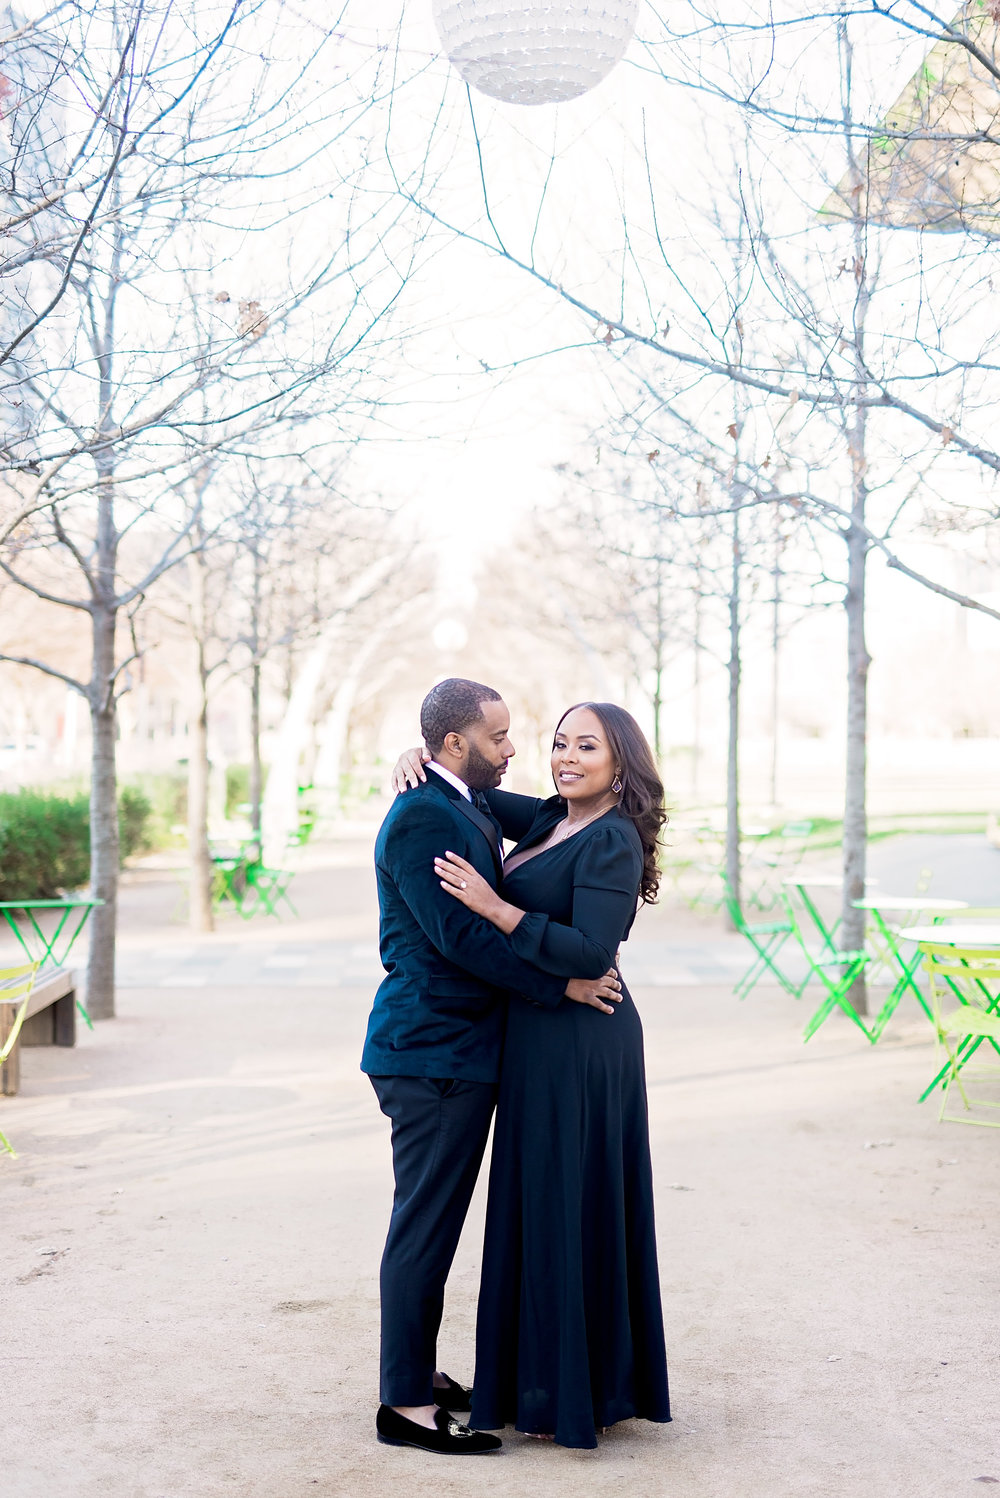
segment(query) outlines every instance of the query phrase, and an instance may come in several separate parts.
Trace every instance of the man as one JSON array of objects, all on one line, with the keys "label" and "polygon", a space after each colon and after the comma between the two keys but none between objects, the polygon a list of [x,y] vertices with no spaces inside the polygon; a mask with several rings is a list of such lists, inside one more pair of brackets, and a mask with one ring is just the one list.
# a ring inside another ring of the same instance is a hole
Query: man
[{"label": "man", "polygon": [[380,912],[380,954],[387,973],[374,1000],[362,1061],[382,1110],[391,1119],[395,1196],[381,1270],[381,1402],[376,1423],[379,1440],[449,1454],[479,1454],[500,1449],[500,1439],[458,1423],[452,1412],[469,1410],[472,1392],[436,1370],[436,1346],[446,1283],[483,1156],[495,1100],[503,1030],[503,990],[510,989],[537,1003],[554,1006],[565,997],[604,1009],[620,996],[614,973],[598,981],[554,978],[516,957],[508,937],[446,893],[435,876],[433,858],[449,849],[468,860],[496,888],[502,874],[500,832],[479,792],[498,786],[514,750],[509,738],[509,713],[496,690],[464,679],[449,679],[434,687],[422,704],[420,722],[430,759],[424,783],[395,800],[374,845]]}]

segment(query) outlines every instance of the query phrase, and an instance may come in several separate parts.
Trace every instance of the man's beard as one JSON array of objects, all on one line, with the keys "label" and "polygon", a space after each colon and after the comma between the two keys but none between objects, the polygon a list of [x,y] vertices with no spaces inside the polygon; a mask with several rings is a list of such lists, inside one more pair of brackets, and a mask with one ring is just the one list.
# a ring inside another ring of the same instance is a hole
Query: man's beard
[{"label": "man's beard", "polygon": [[468,748],[468,757],[463,774],[464,782],[472,789],[483,791],[498,788],[505,765],[497,766],[490,762],[471,742]]}]

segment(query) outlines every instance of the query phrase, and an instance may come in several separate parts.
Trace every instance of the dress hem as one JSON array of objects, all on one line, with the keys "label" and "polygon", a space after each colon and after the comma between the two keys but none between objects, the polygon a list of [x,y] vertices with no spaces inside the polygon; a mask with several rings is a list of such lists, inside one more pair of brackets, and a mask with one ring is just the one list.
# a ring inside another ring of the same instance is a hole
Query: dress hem
[{"label": "dress hem", "polygon": [[[593,1442],[589,1442],[561,1440],[550,1432],[524,1429],[516,1424],[515,1418],[495,1423],[488,1423],[480,1419],[474,1421],[470,1419],[468,1423],[472,1429],[490,1431],[504,1431],[510,1424],[517,1433],[529,1436],[552,1435],[553,1444],[559,1445],[567,1449],[596,1449],[598,1429],[596,1426]],[[673,1423],[672,1415],[645,1415],[635,1413],[620,1416],[606,1427],[608,1431],[627,1420],[638,1419],[651,1423],[662,1424]]]}]

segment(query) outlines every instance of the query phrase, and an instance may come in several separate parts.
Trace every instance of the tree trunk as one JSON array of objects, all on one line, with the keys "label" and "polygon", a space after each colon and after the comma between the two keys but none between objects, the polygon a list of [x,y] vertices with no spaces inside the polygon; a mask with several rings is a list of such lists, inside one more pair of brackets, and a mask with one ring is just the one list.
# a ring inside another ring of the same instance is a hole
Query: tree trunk
[{"label": "tree trunk", "polygon": [[702,665],[702,600],[701,575],[698,571],[694,604],[693,653],[693,721],[691,755],[690,791],[692,802],[697,803],[699,791],[699,778],[701,751]]},{"label": "tree trunk", "polygon": [[[847,772],[844,786],[844,901],[841,913],[841,945],[848,951],[859,951],[865,945],[865,912],[854,909],[852,903],[864,897],[868,839],[867,774],[868,667],[870,659],[865,641],[865,561],[867,557],[865,538],[853,526],[847,537],[847,595],[843,602],[847,612]],[[851,999],[859,1014],[867,1014],[867,997],[863,973],[853,985]],[[864,493],[852,507],[852,515],[859,521],[864,515]]]},{"label": "tree trunk", "polygon": [[[102,903],[92,911],[87,971],[87,1007],[94,1018],[109,1018],[115,1015],[115,966],[118,878],[120,861],[116,763],[117,711],[116,627],[117,623],[117,533],[115,513],[115,450],[111,440],[94,451],[97,511],[92,587],[92,660],[88,696],[91,716],[92,740],[90,819],[91,843],[91,892]],[[122,231],[115,223],[111,267],[103,308],[104,317],[97,348],[99,406],[98,429],[106,433],[114,432],[113,383],[116,296],[119,283]]]},{"label": "tree trunk", "polygon": [[728,725],[727,774],[726,873],[736,903],[741,904],[741,859],[739,813],[739,724],[741,667],[740,646],[740,604],[741,558],[740,517],[737,509],[733,514],[732,561],[729,601]]},{"label": "tree trunk", "polygon": [[[866,516],[867,484],[866,438],[867,434],[865,328],[870,296],[865,220],[858,215],[853,221],[854,273],[857,288],[850,345],[854,364],[854,401],[846,431],[851,474],[851,524],[847,531],[848,575],[845,602],[847,625],[847,703],[845,801],[843,843],[843,889],[840,944],[844,950],[860,950],[864,947],[866,915],[852,904],[865,894],[867,839],[866,780],[868,654],[865,629],[867,543],[862,529]],[[846,21],[840,22],[845,74],[845,123],[849,120],[852,54]],[[850,998],[859,1014],[867,1014],[866,984],[863,972],[852,986]],[[845,135],[851,172],[860,190],[862,179],[849,129]]]},{"label": "tree trunk", "polygon": [[90,883],[93,897],[104,902],[91,912],[86,985],[86,1000],[89,1013],[96,1019],[115,1017],[115,954],[119,860],[119,838],[116,773],[116,706],[114,690],[116,609],[95,605],[92,615],[92,676],[89,692],[92,739],[90,817]]},{"label": "tree trunk", "polygon": [[654,666],[654,682],[653,705],[654,755],[658,768],[662,761],[662,700],[664,661],[664,636],[662,564],[658,558],[657,564]]},{"label": "tree trunk", "polygon": [[780,514],[775,506],[775,557],[773,571],[772,625],[771,728],[770,800],[772,808],[778,807],[779,712],[780,696],[780,625],[781,603],[781,547]]},{"label": "tree trunk", "polygon": [[213,870],[208,837],[208,805],[210,766],[208,750],[208,673],[205,655],[206,611],[204,554],[197,550],[189,560],[194,638],[196,696],[195,709],[189,724],[188,791],[188,830],[190,873],[189,924],[194,931],[207,932],[214,930],[212,903]]},{"label": "tree trunk", "polygon": [[205,684],[202,679],[198,704],[189,726],[188,794],[188,827],[190,870],[190,926],[194,931],[207,932],[214,930],[212,903],[213,870],[208,835],[208,798],[210,767],[208,751],[208,708]]},{"label": "tree trunk", "polygon": [[263,562],[260,547],[255,544],[253,552],[253,565],[250,628],[251,668],[250,693],[250,762],[249,795],[251,828],[259,849],[261,837],[263,782],[260,739],[261,735],[261,689],[260,638]]},{"label": "tree trunk", "polygon": [[259,661],[254,660],[251,669],[250,698],[250,727],[251,749],[249,794],[252,833],[259,843],[261,833],[261,808],[263,789],[263,776],[260,739],[261,733],[261,669]]}]

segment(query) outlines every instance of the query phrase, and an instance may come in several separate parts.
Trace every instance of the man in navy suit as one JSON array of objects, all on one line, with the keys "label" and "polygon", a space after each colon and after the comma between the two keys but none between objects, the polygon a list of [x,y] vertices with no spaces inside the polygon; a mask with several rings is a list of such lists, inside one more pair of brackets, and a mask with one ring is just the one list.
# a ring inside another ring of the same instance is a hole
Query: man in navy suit
[{"label": "man in navy suit", "polygon": [[449,679],[435,686],[421,705],[421,729],[430,755],[425,782],[394,801],[374,845],[380,912],[380,953],[386,973],[375,998],[361,1063],[391,1124],[395,1195],[381,1270],[381,1402],[376,1423],[379,1440],[450,1454],[476,1454],[499,1449],[499,1438],[470,1430],[450,1413],[469,1409],[471,1391],[436,1370],[436,1346],[446,1282],[483,1157],[494,1105],[502,1042],[504,990],[512,990],[532,1001],[553,1007],[565,997],[602,1008],[618,996],[614,974],[597,981],[547,975],[516,956],[506,935],[445,893],[434,873],[433,860],[449,849],[468,860],[496,888],[502,876],[500,830],[478,793],[498,786],[514,750],[509,738],[509,713],[496,690],[464,679]]}]

